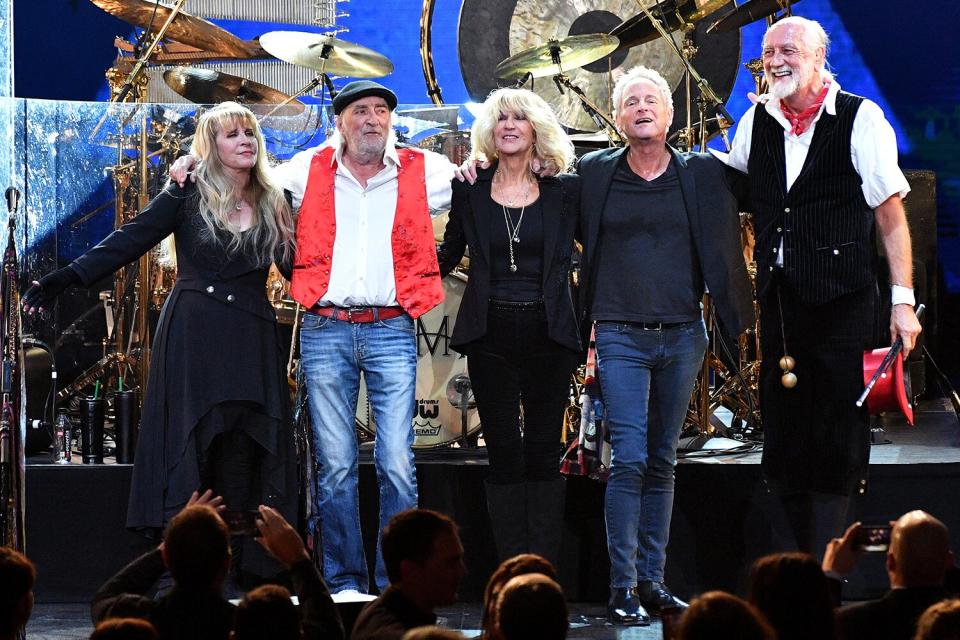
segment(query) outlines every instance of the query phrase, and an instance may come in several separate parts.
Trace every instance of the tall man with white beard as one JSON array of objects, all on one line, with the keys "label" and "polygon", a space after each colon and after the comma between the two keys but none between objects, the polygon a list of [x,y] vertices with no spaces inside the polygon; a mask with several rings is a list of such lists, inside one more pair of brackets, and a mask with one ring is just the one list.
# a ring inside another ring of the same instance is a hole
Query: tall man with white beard
[{"label": "tall man with white beard", "polygon": [[[862,351],[879,340],[875,235],[879,231],[890,272],[892,310],[889,325],[890,338],[902,337],[906,357],[921,329],[914,312],[911,247],[902,199],[910,189],[897,164],[896,134],[875,102],[844,92],[825,66],[828,37],[818,22],[791,16],[770,27],[763,38],[762,60],[769,93],[740,120],[728,163],[748,174],[754,214],[762,336],[760,399],[764,433],[763,472],[768,489],[778,498],[780,521],[773,520],[778,545],[819,553],[827,541],[842,532],[851,494],[865,490],[869,453],[869,424],[866,410],[854,406],[862,387]],[[781,382],[780,358],[788,354],[795,359],[796,387],[787,389]]]}]

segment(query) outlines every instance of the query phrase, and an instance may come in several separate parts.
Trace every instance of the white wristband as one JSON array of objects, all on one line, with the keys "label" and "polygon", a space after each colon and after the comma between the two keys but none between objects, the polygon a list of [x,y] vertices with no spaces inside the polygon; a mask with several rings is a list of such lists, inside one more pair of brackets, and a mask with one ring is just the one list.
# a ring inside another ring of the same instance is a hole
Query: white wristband
[{"label": "white wristband", "polygon": [[913,289],[893,284],[895,285],[891,285],[891,305],[894,306],[900,304],[907,304],[915,308],[916,303]]}]

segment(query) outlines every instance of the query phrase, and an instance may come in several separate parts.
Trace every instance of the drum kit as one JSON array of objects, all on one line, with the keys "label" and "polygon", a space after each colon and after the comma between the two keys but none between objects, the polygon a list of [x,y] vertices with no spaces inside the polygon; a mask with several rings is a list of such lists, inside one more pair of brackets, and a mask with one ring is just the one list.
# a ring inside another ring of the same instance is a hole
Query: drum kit
[{"label": "drum kit", "polygon": [[[732,89],[740,53],[739,26],[791,10],[788,0],[750,0],[738,6],[731,0],[585,0],[578,2],[519,0],[462,0],[458,42],[461,68],[468,93],[478,102],[499,85],[528,86],[551,104],[579,147],[622,145],[610,113],[612,84],[628,68],[641,63],[658,70],[673,86],[676,110],[677,145],[690,149],[733,124],[722,105]],[[390,74],[395,66],[384,54],[332,35],[294,31],[273,31],[247,41],[210,22],[183,11],[184,0],[168,6],[148,0],[90,0],[100,9],[144,31],[138,43],[116,39],[121,54],[108,73],[112,103],[133,102],[134,110],[108,112],[90,135],[92,139],[112,116],[121,121],[120,132],[147,97],[146,68],[159,65],[179,65],[162,73],[164,83],[188,102],[203,105],[233,100],[276,122],[305,112],[303,97],[316,92],[320,99],[336,95],[332,77],[375,78]],[[473,443],[480,428],[463,359],[449,351],[448,342],[468,268],[446,278],[447,304],[421,319],[417,334],[422,353],[418,367],[417,448]],[[149,366],[149,310],[160,308],[176,277],[153,251],[140,261],[132,294],[129,274],[118,273],[113,295],[118,310],[132,309],[114,318],[117,328],[102,360],[57,395],[60,401],[83,390],[86,382],[113,368],[143,383]],[[148,124],[144,115],[139,135],[116,135],[106,142],[117,147],[118,164],[112,168],[116,195],[117,226],[132,218],[149,200],[150,158],[169,163],[190,140],[189,119]],[[469,155],[469,134],[458,129],[458,107],[444,105],[432,60],[431,28],[435,0],[425,0],[421,17],[421,55],[427,92],[437,107],[397,112],[397,116],[435,123],[443,132],[420,141],[420,146],[443,153],[459,164]],[[308,70],[314,79],[290,94],[246,78],[203,66],[205,62],[273,59]],[[300,310],[287,294],[290,285],[277,273],[272,273],[266,289],[282,323],[295,324]],[[356,424],[362,433],[376,431],[367,406],[361,401]],[[726,400],[748,393],[725,386],[722,394]],[[139,153],[138,161],[128,159],[131,149]]]}]

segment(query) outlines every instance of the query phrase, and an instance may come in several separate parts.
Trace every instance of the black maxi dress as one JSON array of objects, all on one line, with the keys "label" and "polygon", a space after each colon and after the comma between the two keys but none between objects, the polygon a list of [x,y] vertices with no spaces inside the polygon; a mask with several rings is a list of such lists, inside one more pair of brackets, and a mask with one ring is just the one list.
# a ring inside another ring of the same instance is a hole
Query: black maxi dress
[{"label": "black maxi dress", "polygon": [[[199,213],[196,187],[190,183],[182,188],[172,182],[144,210],[70,265],[87,287],[138,258],[171,233],[175,234],[178,276],[160,314],[153,345],[132,480],[127,519],[129,528],[160,528],[185,505],[192,491],[201,487],[201,462],[215,436],[232,427],[242,429],[260,447],[259,494],[250,499],[277,507],[290,522],[294,521],[297,491],[295,457],[283,352],[274,310],[266,298],[265,285],[269,270],[244,253],[228,255],[222,243],[211,242]],[[239,405],[247,410],[239,427],[229,424]],[[252,509],[257,505],[227,505],[231,509]]]}]

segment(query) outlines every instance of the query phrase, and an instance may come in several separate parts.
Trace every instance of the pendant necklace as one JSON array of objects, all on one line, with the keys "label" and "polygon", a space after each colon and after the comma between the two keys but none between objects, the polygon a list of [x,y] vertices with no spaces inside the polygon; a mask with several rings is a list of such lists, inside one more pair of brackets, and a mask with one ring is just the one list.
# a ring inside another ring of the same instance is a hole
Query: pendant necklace
[{"label": "pendant necklace", "polygon": [[517,272],[518,268],[515,262],[514,248],[514,244],[519,244],[519,230],[522,223],[526,205],[526,201],[529,195],[530,189],[530,183],[528,180],[522,199],[523,204],[520,209],[520,214],[515,226],[508,211],[507,207],[514,208],[513,206],[516,199],[516,193],[513,199],[508,199],[501,184],[498,185],[501,197],[507,204],[501,204],[508,237],[508,244],[510,265],[509,270],[513,273]]}]

